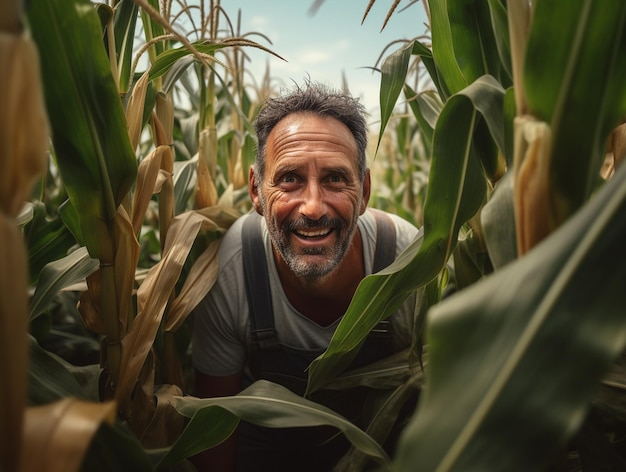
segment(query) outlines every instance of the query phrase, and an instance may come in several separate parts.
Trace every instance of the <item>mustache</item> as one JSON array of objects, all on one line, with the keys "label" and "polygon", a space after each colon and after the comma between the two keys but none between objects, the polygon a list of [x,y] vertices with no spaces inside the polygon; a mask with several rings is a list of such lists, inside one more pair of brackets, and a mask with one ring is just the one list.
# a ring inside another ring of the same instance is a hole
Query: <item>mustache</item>
[{"label": "mustache", "polygon": [[302,216],[296,219],[283,222],[283,229],[290,231],[301,229],[332,228],[338,228],[343,226],[341,220],[337,218],[332,218],[324,216],[317,220],[311,219],[305,216]]}]

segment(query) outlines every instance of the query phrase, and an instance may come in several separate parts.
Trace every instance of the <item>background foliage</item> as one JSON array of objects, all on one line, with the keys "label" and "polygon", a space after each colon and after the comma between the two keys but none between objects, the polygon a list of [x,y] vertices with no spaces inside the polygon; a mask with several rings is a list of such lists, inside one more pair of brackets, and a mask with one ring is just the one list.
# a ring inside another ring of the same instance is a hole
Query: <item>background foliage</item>
[{"label": "background foliage", "polygon": [[[191,467],[186,458],[227,438],[241,418],[275,427],[334,424],[355,446],[337,466],[342,470],[362,470],[367,462],[385,470],[545,470],[568,466],[576,470],[623,470],[623,377],[619,360],[626,334],[623,312],[625,170],[619,166],[624,154],[626,6],[611,1],[433,0],[421,3],[429,15],[430,33],[403,44],[380,61],[382,133],[374,141],[376,190],[371,203],[424,226],[424,234],[389,269],[363,280],[327,351],[311,365],[308,392],[365,385],[375,392],[370,424],[364,431],[313,402],[262,381],[234,398],[194,399],[189,362],[190,312],[216,279],[218,237],[248,208],[246,174],[255,154],[251,123],[263,98],[274,92],[270,73],[252,87],[246,79],[246,47],[266,49],[263,32],[238,32],[217,1],[193,4],[140,0],[93,4],[85,0],[32,0],[24,13],[29,39],[21,32],[19,8],[10,2],[1,21],[3,70],[11,71],[2,95],[5,184],[1,188],[3,247],[0,278],[3,359],[2,417],[2,466],[8,470],[40,470],[53,464],[61,470],[148,470]],[[356,372],[343,372],[371,328],[416,290],[423,290],[428,303],[416,312],[412,349]],[[381,447],[412,392],[422,389],[420,401],[391,456]],[[454,262],[456,294],[440,301]],[[46,453],[19,455],[35,446]],[[28,319],[28,342],[21,343]],[[31,192],[32,176],[42,176]],[[45,167],[48,130],[50,157]]]}]

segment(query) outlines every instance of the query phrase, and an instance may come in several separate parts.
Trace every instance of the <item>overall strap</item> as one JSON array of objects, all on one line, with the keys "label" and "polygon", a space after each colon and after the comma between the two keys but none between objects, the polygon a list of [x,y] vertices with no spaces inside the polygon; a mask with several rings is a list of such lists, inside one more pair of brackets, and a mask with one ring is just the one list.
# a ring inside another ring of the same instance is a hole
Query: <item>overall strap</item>
[{"label": "overall strap", "polygon": [[379,210],[371,209],[377,224],[377,235],[375,251],[373,263],[373,273],[378,272],[389,265],[395,260],[396,252],[396,234],[395,225],[388,214]]},{"label": "overall strap", "polygon": [[254,211],[244,221],[242,231],[242,243],[244,275],[253,342],[257,343],[260,349],[266,351],[277,350],[279,347],[275,329],[269,278],[261,229],[261,217]]}]

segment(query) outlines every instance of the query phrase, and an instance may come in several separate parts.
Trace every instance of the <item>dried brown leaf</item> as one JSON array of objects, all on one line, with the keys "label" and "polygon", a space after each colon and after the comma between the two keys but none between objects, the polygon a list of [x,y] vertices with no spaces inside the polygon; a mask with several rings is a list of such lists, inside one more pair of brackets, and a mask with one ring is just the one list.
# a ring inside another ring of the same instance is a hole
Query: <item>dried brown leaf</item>
[{"label": "dried brown leaf", "polygon": [[204,226],[215,227],[215,224],[196,212],[187,212],[174,219],[168,233],[163,256],[160,262],[151,269],[137,292],[137,315],[128,332],[122,341],[122,349],[121,372],[115,397],[123,404],[127,401],[134,386],[135,381],[152,346],[168,301],[179,277],[186,259],[198,233]]},{"label": "dried brown leaf", "polygon": [[21,233],[12,221],[0,213],[0,233],[1,237],[0,252],[0,374],[1,378],[0,401],[0,470],[15,470],[19,459],[23,412],[26,405],[27,377],[27,291],[26,254]]},{"label": "dried brown leaf", "polygon": [[544,122],[540,122],[529,116],[517,116],[515,120],[515,146],[514,153],[515,157],[514,190],[515,214],[518,252],[520,256],[524,254],[550,234],[558,225],[555,220],[557,212],[555,208],[554,196],[550,193],[550,159],[552,143],[552,134],[549,125]]},{"label": "dried brown leaf", "polygon": [[25,416],[24,433],[24,444],[22,456],[22,472],[71,472],[80,470],[82,460],[96,432],[103,422],[113,423],[116,411],[116,406],[114,402],[99,403],[86,402],[75,399],[68,398],[48,405],[28,408]]},{"label": "dried brown leaf", "polygon": [[208,246],[205,250],[198,258],[192,267],[186,279],[180,292],[171,305],[166,318],[164,331],[168,332],[174,332],[181,326],[189,314],[206,295],[217,279],[219,264],[217,256],[217,250],[219,246],[219,241],[215,241]]},{"label": "dried brown leaf", "polygon": [[135,234],[139,234],[148,206],[156,189],[156,184],[160,171],[163,155],[168,152],[171,153],[171,149],[167,146],[159,146],[141,161],[138,167],[138,172],[135,191],[132,204],[132,223]]},{"label": "dried brown leaf", "polygon": [[119,206],[116,215],[114,222],[114,238],[116,246],[115,259],[115,282],[118,305],[117,310],[119,318],[121,337],[126,332],[130,317],[134,310],[132,303],[132,298],[135,281],[135,271],[138,262],[140,251],[140,246],[138,241],[128,214],[123,206]]},{"label": "dried brown leaf", "polygon": [[149,69],[140,78],[134,86],[126,108],[126,118],[128,126],[128,132],[132,148],[136,149],[139,143],[141,132],[143,128],[143,116],[145,100],[149,82]]},{"label": "dried brown leaf", "polygon": [[0,182],[0,211],[13,217],[18,214],[29,194],[32,180],[46,170],[48,142],[48,124],[45,110],[40,76],[38,51],[31,40],[25,37],[0,33],[0,115]]}]

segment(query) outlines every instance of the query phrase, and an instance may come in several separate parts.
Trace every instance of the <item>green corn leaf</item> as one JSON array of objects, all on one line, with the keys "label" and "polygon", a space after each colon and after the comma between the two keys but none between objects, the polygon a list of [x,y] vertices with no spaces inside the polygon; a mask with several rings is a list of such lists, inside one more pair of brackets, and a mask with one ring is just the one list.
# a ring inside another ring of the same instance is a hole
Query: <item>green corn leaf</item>
[{"label": "green corn leaf", "polygon": [[138,12],[138,5],[132,0],[122,0],[117,3],[115,10],[114,24],[116,52],[118,60],[119,80],[119,88],[122,93],[127,91],[130,87],[131,75],[131,70],[133,58],[133,49]]},{"label": "green corn leaf", "polygon": [[[443,84],[440,89],[452,94],[461,90],[478,78],[486,74],[499,77],[501,68],[500,61],[491,23],[490,11],[486,0],[430,0],[429,5],[431,14],[433,58],[439,73],[439,79]],[[447,94],[441,98],[446,99]]]},{"label": "green corn leaf", "polygon": [[85,248],[81,247],[64,258],[48,263],[41,271],[36,289],[30,303],[29,312],[29,319],[33,320],[44,312],[53,298],[64,288],[82,280],[99,268],[99,261],[91,258]]},{"label": "green corn leaf", "polygon": [[381,76],[380,97],[381,121],[377,150],[384,134],[383,132],[390,118],[400,93],[403,87],[408,68],[408,64],[411,56],[412,45],[410,44],[396,51],[386,58],[381,67]]},{"label": "green corn leaf", "polygon": [[432,91],[426,91],[418,94],[405,83],[404,88],[408,103],[419,126],[420,133],[422,134],[424,146],[429,157],[432,153],[432,140],[436,121],[440,113],[443,106],[438,94]]},{"label": "green corn leaf", "polygon": [[499,56],[501,65],[501,72],[499,78],[504,88],[509,88],[512,84],[512,70],[510,44],[510,38],[508,24],[508,16],[505,0],[488,0],[488,3],[495,42]]},{"label": "green corn leaf", "polygon": [[449,91],[445,87],[440,78],[440,74],[435,64],[432,51],[426,46],[419,41],[415,40],[413,44],[412,54],[418,56],[428,72],[431,79],[435,86],[440,97],[444,98],[450,95]]},{"label": "green corn leaf", "polygon": [[24,228],[24,237],[28,250],[28,256],[29,278],[31,286],[35,284],[39,276],[41,269],[48,263],[66,256],[70,250],[77,242],[60,218],[49,218],[44,204],[41,202],[35,202],[32,207],[33,209],[33,219]]},{"label": "green corn leaf", "polygon": [[31,405],[44,405],[64,398],[71,397],[88,400],[88,396],[68,368],[70,365],[62,359],[40,347],[34,338],[29,337],[29,367],[28,371],[29,379],[28,383],[29,387],[28,400]]},{"label": "green corn leaf", "polygon": [[[346,435],[353,445],[379,463],[386,470],[390,465],[389,458],[380,445],[352,423],[326,407],[306,399],[277,384],[263,380],[259,380],[236,396],[200,399],[193,397],[175,398],[175,407],[183,415],[192,419],[167,456],[163,458],[160,467],[174,464],[181,458],[200,451],[219,443],[229,436],[237,425],[239,418],[258,425],[275,428],[306,427],[325,425],[333,426]],[[206,425],[214,425],[208,429]]]},{"label": "green corn leaf", "polygon": [[419,238],[404,251],[392,265],[378,274],[366,277],[360,284],[348,310],[342,319],[325,353],[314,361],[309,368],[309,382],[307,394],[317,390],[347,367],[358,351],[369,331],[381,320],[393,313],[409,295],[413,291],[427,284],[435,278],[445,266],[456,244],[459,228],[478,211],[486,196],[486,183],[479,157],[474,154],[473,137],[477,121],[481,115],[494,135],[494,142],[503,143],[503,130],[498,125],[498,107],[501,103],[504,92],[493,78],[486,76],[447,101],[438,119],[433,140],[433,152],[428,189],[424,207],[424,226],[423,241]]},{"label": "green corn leaf", "polygon": [[28,3],[27,13],[33,37],[40,51],[41,65],[46,105],[50,121],[57,162],[67,193],[79,216],[85,244],[94,258],[101,258],[108,238],[103,238],[102,234],[114,217],[119,204],[128,193],[136,177],[137,167],[135,156],[130,144],[123,110],[102,41],[102,32],[96,12],[88,0],[35,0]]},{"label": "green corn leaf", "polygon": [[429,347],[428,384],[417,411],[402,437],[395,465],[397,470],[460,471],[471,470],[497,470],[518,471],[541,470],[555,451],[564,447],[583,420],[587,407],[601,380],[626,343],[626,322],[624,318],[626,267],[626,247],[623,242],[626,231],[626,168],[621,168],[586,206],[558,230],[525,255],[471,287],[434,306],[428,316],[427,340]]},{"label": "green corn leaf", "polygon": [[589,198],[597,183],[597,173],[603,161],[607,136],[626,114],[626,90],[623,79],[626,75],[626,2],[579,0],[564,2],[546,0],[536,2],[526,52],[524,72],[524,88],[531,113],[540,120],[548,123],[552,132],[551,180],[555,190],[566,207],[566,214],[571,214]]}]

